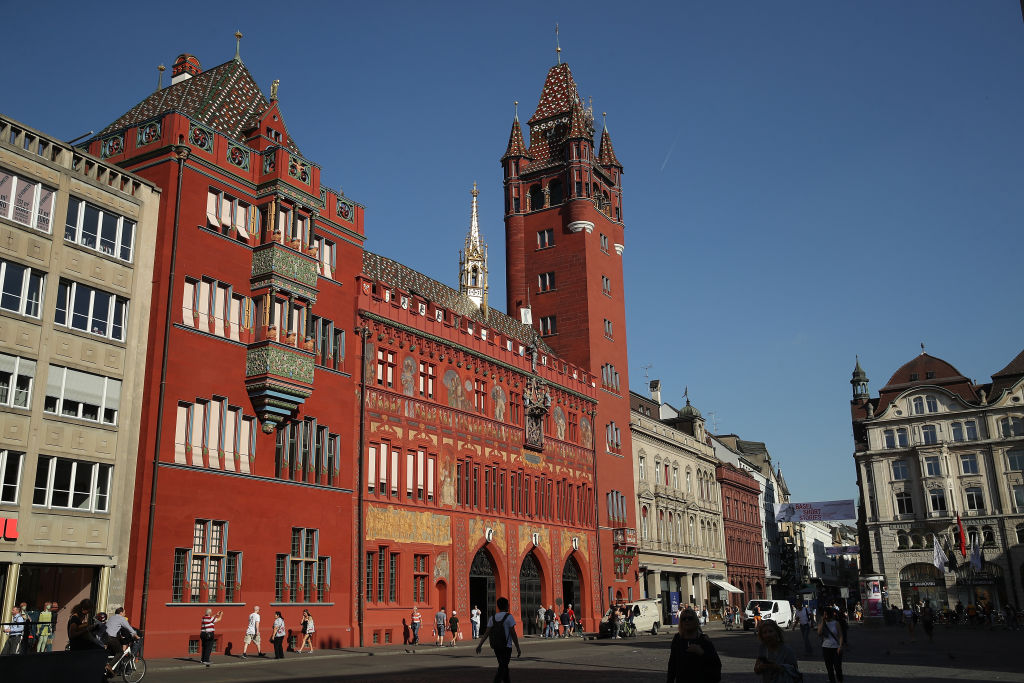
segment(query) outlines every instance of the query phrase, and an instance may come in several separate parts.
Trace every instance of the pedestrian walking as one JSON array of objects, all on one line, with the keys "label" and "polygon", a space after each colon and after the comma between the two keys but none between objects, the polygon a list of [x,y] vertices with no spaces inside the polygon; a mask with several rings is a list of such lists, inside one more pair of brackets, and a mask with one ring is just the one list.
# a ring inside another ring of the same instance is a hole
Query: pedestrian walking
[{"label": "pedestrian walking", "polygon": [[563,606],[563,612],[559,615],[559,619],[561,630],[560,637],[567,637],[570,630],[570,617],[568,607]]},{"label": "pedestrian walking", "polygon": [[7,640],[0,654],[1,656],[20,654],[24,635],[26,620],[19,605],[11,608],[11,623],[2,627],[7,636]]},{"label": "pedestrian walking", "polygon": [[909,602],[904,604],[902,612],[902,617],[912,641],[917,640],[914,636],[914,630],[916,619],[912,608]]},{"label": "pedestrian walking", "polygon": [[778,624],[770,619],[760,622],[757,631],[757,635],[760,642],[758,656],[755,662],[754,672],[761,675],[763,683],[796,683],[802,680],[802,676],[799,672],[797,658],[791,649],[785,645],[783,633]]},{"label": "pedestrian walking", "polygon": [[284,643],[287,633],[283,617],[281,611],[275,611],[275,618],[272,627],[272,641],[275,653],[274,656],[275,659],[284,659]]},{"label": "pedestrian walking", "polygon": [[314,644],[315,624],[312,616],[308,609],[304,609],[301,628],[303,639],[298,650],[299,653],[302,653],[307,645],[309,646],[308,652],[312,653],[314,649]]},{"label": "pedestrian walking", "polygon": [[474,605],[470,614],[470,618],[472,629],[472,637],[474,641],[479,637],[479,633],[481,624],[481,616],[482,614],[477,605]]},{"label": "pedestrian walking", "polygon": [[422,617],[417,607],[413,606],[410,622],[412,633],[412,646],[419,644],[419,633]]},{"label": "pedestrian walking", "polygon": [[67,629],[68,641],[68,649],[73,651],[93,649],[102,647],[92,634],[90,620],[93,609],[93,602],[88,599],[83,599],[71,609],[71,613],[68,620]]},{"label": "pedestrian walking", "polygon": [[557,633],[556,616],[553,605],[548,607],[545,613],[545,626],[544,637],[551,638]]},{"label": "pedestrian walking", "polygon": [[538,609],[537,614],[537,632],[543,637],[545,626],[545,619],[546,609],[542,604]]},{"label": "pedestrian walking", "polygon": [[752,610],[755,630],[759,627],[762,619],[760,606],[755,602]]},{"label": "pedestrian walking", "polygon": [[822,619],[818,626],[818,634],[822,639],[822,653],[830,683],[843,683],[842,660],[842,653],[845,642],[846,626],[836,608],[830,606],[825,609]]},{"label": "pedestrian walking", "polygon": [[709,617],[709,613],[706,605],[701,609],[700,620],[701,626],[703,627],[707,625]]},{"label": "pedestrian walking", "polygon": [[514,618],[509,612],[509,602],[507,598],[501,597],[496,600],[497,612],[489,618],[486,628],[475,650],[479,654],[485,641],[489,643],[497,659],[498,667],[493,683],[510,683],[509,665],[513,645],[517,652],[517,657],[521,657],[522,654],[515,628],[516,623]]},{"label": "pedestrian walking", "polygon": [[210,660],[215,641],[215,624],[221,620],[223,616],[223,609],[214,614],[211,608],[207,608],[201,620],[200,640],[201,646],[201,663],[208,667],[210,666]]},{"label": "pedestrian walking", "polygon": [[442,647],[447,625],[447,614],[444,606],[443,605],[435,615],[435,623],[436,647]]},{"label": "pedestrian walking", "polygon": [[450,647],[454,647],[456,643],[456,640],[459,627],[459,619],[456,610],[453,609],[448,624],[448,628],[451,633],[451,639],[449,645]]},{"label": "pedestrian walking", "polygon": [[935,613],[930,605],[930,601],[926,601],[920,611],[920,616],[923,629],[927,636],[930,643],[933,642],[933,636]]},{"label": "pedestrian walking", "polygon": [[253,607],[253,611],[249,616],[247,627],[243,639],[243,651],[241,655],[241,659],[246,659],[248,648],[251,642],[255,645],[257,656],[262,658],[260,632],[260,607],[257,605]]},{"label": "pedestrian walking", "polygon": [[721,660],[709,637],[701,632],[698,615],[692,610],[684,610],[679,617],[678,631],[671,644],[670,655],[668,663],[667,682],[672,683],[719,681],[721,677]]},{"label": "pedestrian walking", "polygon": [[570,632],[566,635],[571,635],[575,630],[577,619],[575,612],[574,611],[571,602],[568,606],[569,623],[570,627],[569,630]]},{"label": "pedestrian walking", "polygon": [[803,602],[798,608],[796,614],[804,644],[804,654],[809,657],[813,651],[809,635],[812,627],[813,619],[809,606]]}]

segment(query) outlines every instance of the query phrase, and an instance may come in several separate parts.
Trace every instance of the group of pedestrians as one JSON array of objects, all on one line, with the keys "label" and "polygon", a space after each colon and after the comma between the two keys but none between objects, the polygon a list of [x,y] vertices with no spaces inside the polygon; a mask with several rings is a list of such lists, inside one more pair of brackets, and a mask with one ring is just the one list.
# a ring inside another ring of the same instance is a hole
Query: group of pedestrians
[{"label": "group of pedestrians", "polygon": [[[216,640],[216,625],[223,617],[223,611],[214,612],[208,607],[201,620],[200,640],[201,644],[201,662],[209,668],[214,644]],[[248,621],[243,638],[243,648],[240,658],[247,659],[250,645],[254,645],[257,657],[264,657],[261,647],[261,621],[260,606],[256,605],[248,617]],[[274,659],[283,659],[286,647],[285,642],[288,632],[282,612],[277,609],[271,628],[271,642],[274,648]],[[315,623],[309,609],[304,609],[301,616],[300,627],[302,639],[296,653],[313,652],[315,640]]]},{"label": "group of pedestrians", "polygon": [[567,603],[560,614],[555,609],[553,604],[545,609],[542,604],[538,609],[537,624],[542,638],[563,638],[568,637],[575,631],[577,620],[572,604]]},{"label": "group of pedestrians", "polygon": [[7,640],[0,655],[10,655],[52,651],[53,628],[57,617],[58,603],[46,602],[40,610],[32,610],[25,601],[11,608],[10,620],[3,628]]}]

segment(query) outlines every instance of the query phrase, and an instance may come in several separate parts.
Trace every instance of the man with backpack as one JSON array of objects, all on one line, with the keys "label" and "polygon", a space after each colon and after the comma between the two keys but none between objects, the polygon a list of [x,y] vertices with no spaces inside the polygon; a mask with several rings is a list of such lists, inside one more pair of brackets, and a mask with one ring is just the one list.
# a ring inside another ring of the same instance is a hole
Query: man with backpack
[{"label": "man with backpack", "polygon": [[517,657],[521,657],[521,650],[515,628],[516,623],[514,618],[509,612],[509,602],[507,598],[501,597],[496,600],[497,612],[488,619],[487,626],[476,648],[476,653],[480,654],[484,642],[488,642],[497,659],[498,667],[494,682],[510,683],[509,665],[513,645],[517,652]]}]

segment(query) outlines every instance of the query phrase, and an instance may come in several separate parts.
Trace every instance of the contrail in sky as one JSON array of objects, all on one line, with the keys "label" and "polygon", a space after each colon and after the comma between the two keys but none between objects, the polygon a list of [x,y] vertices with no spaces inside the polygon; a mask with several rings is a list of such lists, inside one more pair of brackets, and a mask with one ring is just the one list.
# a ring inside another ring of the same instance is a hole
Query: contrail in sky
[{"label": "contrail in sky", "polygon": [[[660,168],[660,171],[663,171],[667,164],[673,152],[680,135],[681,131],[678,132],[669,149],[666,154],[665,158]],[[1024,0],[1021,1],[1024,2]]]}]

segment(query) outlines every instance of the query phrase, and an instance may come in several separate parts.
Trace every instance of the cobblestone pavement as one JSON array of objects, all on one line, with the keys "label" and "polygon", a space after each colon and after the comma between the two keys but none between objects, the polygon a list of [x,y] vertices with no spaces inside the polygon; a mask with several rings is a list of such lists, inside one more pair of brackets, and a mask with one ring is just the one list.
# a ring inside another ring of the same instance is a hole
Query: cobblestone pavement
[{"label": "cobblestone pavement", "polygon": [[[323,651],[310,655],[289,653],[284,660],[214,656],[214,665],[208,669],[187,658],[150,661],[146,681],[174,683],[260,681],[445,682],[491,681],[496,662],[485,645],[482,655],[474,655],[472,644],[461,644],[454,648],[419,647],[414,654],[402,646]],[[850,683],[886,683],[900,681],[1003,681],[1024,683],[1024,631],[1011,632],[938,627],[933,644],[919,631],[913,639],[902,627],[871,627],[854,624],[850,631],[850,649],[844,658],[845,680]],[[523,639],[523,659],[512,659],[512,678],[516,681],[664,681],[671,635],[666,634],[623,640],[584,641]],[[723,682],[756,682],[761,680],[751,672],[758,645],[752,632],[725,631],[715,623],[706,630],[720,651],[723,663]],[[827,679],[819,650],[811,657],[803,657],[799,631],[787,632],[787,642],[798,654],[805,683],[824,683]]]}]

